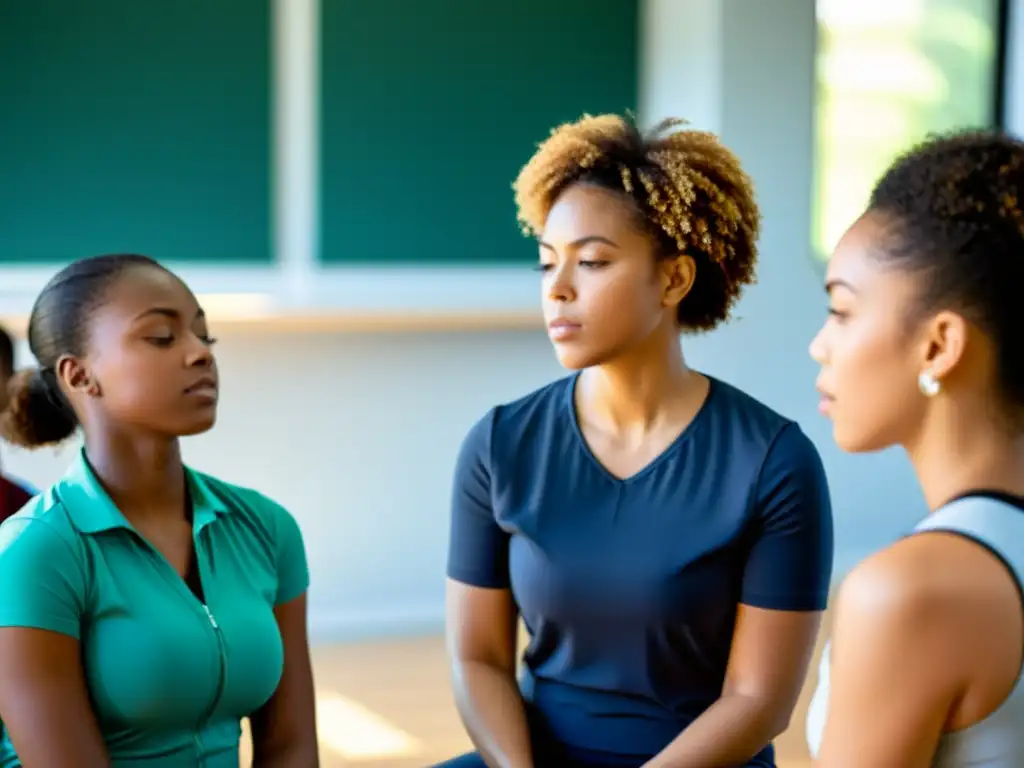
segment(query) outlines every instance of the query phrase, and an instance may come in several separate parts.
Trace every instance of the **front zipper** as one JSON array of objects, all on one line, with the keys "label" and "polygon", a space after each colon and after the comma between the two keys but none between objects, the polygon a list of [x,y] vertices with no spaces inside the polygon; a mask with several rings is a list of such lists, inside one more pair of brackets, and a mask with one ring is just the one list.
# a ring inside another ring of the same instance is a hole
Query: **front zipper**
[{"label": "front zipper", "polygon": [[[130,529],[157,560],[160,564],[164,573],[176,587],[186,593],[193,606],[197,603],[201,606],[213,632],[217,649],[218,672],[217,683],[212,701],[198,723],[193,737],[196,753],[197,765],[205,765],[207,761],[201,733],[208,725],[223,695],[226,679],[227,652],[221,628],[208,605],[196,595],[177,571],[162,553],[137,531],[129,525]],[[202,554],[198,532],[193,533],[193,545],[195,549],[195,566],[202,595],[207,598],[207,583],[203,577]]]},{"label": "front zipper", "polygon": [[220,702],[225,683],[226,673],[226,654],[221,629],[208,605],[203,602],[202,607],[214,634],[217,646],[218,668],[218,677],[215,692],[211,702],[199,723],[195,738],[198,758],[202,764],[206,764],[205,746],[202,741],[202,732],[206,727]]},{"label": "front zipper", "polygon": [[207,604],[203,604],[204,610],[214,630],[219,634],[219,626],[216,621],[214,617]]},{"label": "front zipper", "polygon": [[226,675],[226,652],[221,629],[208,605],[204,603],[202,606],[214,633],[217,645],[218,665],[218,681],[213,699],[200,724],[201,729],[208,725],[209,721],[220,702],[224,687]]}]

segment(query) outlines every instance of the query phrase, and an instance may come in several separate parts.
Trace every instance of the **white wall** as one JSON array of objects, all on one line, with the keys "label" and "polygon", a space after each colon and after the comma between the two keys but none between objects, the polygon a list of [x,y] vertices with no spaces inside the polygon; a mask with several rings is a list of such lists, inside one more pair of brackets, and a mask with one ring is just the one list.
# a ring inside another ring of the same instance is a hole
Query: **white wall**
[{"label": "white wall", "polygon": [[[271,494],[293,509],[304,530],[312,568],[311,621],[316,638],[331,639],[426,630],[441,626],[449,483],[455,450],[467,427],[491,404],[514,397],[560,374],[543,332],[271,335],[234,331],[219,334],[224,389],[221,422],[211,434],[187,442],[186,458],[198,467]],[[816,413],[815,369],[805,350],[826,311],[820,272],[810,254],[810,203],[812,148],[813,0],[646,0],[641,115],[648,121],[675,114],[720,132],[754,175],[765,217],[760,280],[740,306],[736,322],[711,336],[683,341],[691,362],[744,388],[800,422],[821,450],[831,482],[837,518],[837,573],[914,522],[925,510],[904,458],[892,451],[872,456],[844,456],[833,447],[828,426]],[[7,453],[6,468],[41,484],[52,481],[66,465],[67,455],[45,451],[34,454]]]}]

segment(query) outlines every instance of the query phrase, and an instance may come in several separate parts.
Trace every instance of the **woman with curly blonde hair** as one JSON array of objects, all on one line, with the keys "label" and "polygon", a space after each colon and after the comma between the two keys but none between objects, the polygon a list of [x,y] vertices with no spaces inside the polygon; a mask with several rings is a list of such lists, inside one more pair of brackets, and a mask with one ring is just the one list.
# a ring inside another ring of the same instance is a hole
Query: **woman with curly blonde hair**
[{"label": "woman with curly blonde hair", "polygon": [[[573,373],[511,403],[494,407],[475,424],[462,445],[455,471],[448,566],[448,638],[456,702],[477,751],[442,764],[450,766],[774,766],[771,740],[785,728],[804,678],[828,590],[832,559],[832,522],[828,491],[818,453],[796,424],[730,385],[687,366],[678,340],[681,332],[709,331],[727,320],[744,287],[753,282],[760,217],[750,181],[734,155],[711,133],[685,129],[669,119],[645,137],[628,119],[607,114],[558,127],[522,170],[514,186],[520,222],[537,239],[543,312],[556,356]],[[529,632],[521,679],[516,682],[516,624],[521,616]]]}]

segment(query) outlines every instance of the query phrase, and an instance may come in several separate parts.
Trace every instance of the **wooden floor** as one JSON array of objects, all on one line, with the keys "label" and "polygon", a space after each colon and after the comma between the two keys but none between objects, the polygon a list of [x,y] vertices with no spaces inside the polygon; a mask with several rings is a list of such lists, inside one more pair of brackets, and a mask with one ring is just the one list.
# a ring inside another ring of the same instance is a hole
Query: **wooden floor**
[{"label": "wooden floor", "polygon": [[[470,745],[462,729],[450,695],[442,640],[439,636],[420,639],[322,647],[314,650],[315,675],[318,692],[318,728],[321,741],[321,765],[325,768],[424,768],[468,749]],[[779,768],[811,768],[803,743],[803,719],[813,679],[812,675],[793,720],[793,726],[777,743]],[[243,754],[243,765],[248,765],[248,754]]]}]

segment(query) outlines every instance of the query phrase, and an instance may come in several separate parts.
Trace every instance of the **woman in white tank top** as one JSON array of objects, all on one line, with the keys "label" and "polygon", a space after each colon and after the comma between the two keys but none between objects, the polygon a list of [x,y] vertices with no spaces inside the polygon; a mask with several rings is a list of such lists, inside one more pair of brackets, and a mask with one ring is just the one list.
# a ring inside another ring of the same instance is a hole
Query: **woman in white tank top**
[{"label": "woman in white tank top", "polygon": [[1021,587],[1024,571],[1024,144],[999,134],[970,133],[932,139],[896,161],[874,189],[867,211],[844,235],[829,264],[826,286],[830,299],[829,317],[810,347],[820,367],[821,410],[832,420],[835,440],[847,452],[869,452],[899,444],[907,451],[932,514],[909,535],[860,564],[842,584],[835,609],[832,636],[808,722],[809,743],[822,768],[1024,767],[1024,685],[1020,684],[1024,639]]}]

